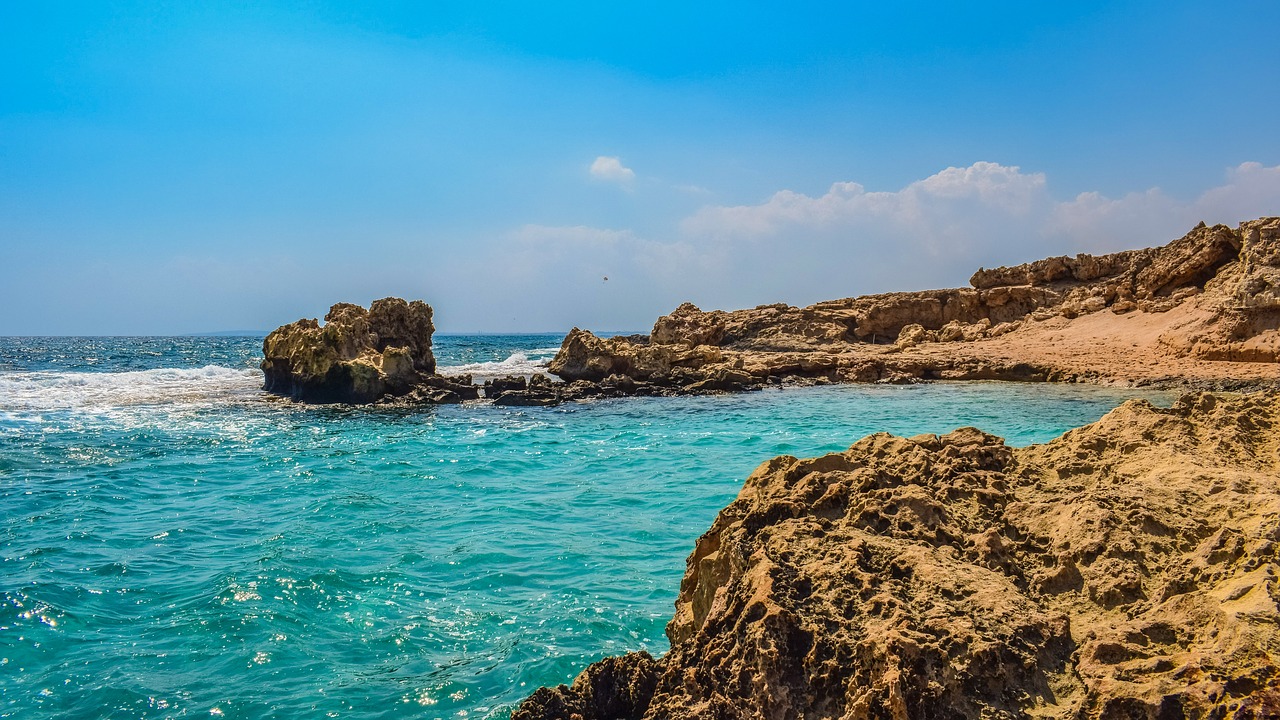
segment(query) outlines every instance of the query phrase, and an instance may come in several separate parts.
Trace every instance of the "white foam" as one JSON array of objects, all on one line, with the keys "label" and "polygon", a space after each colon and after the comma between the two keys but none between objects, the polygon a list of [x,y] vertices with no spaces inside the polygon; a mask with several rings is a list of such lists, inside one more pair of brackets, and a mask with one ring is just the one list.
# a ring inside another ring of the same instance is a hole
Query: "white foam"
[{"label": "white foam", "polygon": [[530,359],[526,352],[515,352],[502,361],[472,363],[453,366],[442,366],[436,369],[441,375],[452,376],[470,374],[477,385],[487,379],[511,375],[523,375],[528,376],[546,371],[550,358],[536,359]]},{"label": "white foam", "polygon": [[230,368],[212,365],[196,369],[163,368],[150,370],[112,373],[84,372],[22,372],[0,373],[0,411],[25,413],[57,410],[98,409],[127,406],[173,404],[204,403],[256,395],[262,385],[262,374],[258,370]]}]

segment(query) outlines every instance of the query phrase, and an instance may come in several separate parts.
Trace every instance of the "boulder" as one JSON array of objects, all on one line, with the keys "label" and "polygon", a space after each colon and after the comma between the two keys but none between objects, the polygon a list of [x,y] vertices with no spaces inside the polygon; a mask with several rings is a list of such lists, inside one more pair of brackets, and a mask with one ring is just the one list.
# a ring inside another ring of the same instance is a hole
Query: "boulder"
[{"label": "boulder", "polygon": [[875,433],[839,453],[806,460],[782,455],[759,466],[692,549],[667,633],[672,647],[661,659],[635,653],[589,665],[572,684],[538,690],[512,716],[521,720],[856,718],[894,720],[945,718],[1272,718],[1280,716],[1280,570],[1280,460],[1274,428],[1280,425],[1280,393],[1245,395],[1189,394],[1168,410],[1132,400],[1099,421],[1046,444],[1018,449],[974,428],[908,438]]},{"label": "boulder", "polygon": [[937,333],[927,330],[921,325],[917,323],[913,323],[903,327],[899,334],[895,344],[900,347],[905,348],[910,348],[925,342],[931,342],[937,340]]},{"label": "boulder", "polygon": [[332,306],[322,326],[316,319],[303,319],[276,329],[264,339],[262,369],[265,376],[264,390],[305,402],[320,403],[370,403],[388,395],[405,395],[435,371],[435,360],[431,348],[431,337],[434,330],[431,307],[422,301],[407,302],[398,298],[385,298],[374,302],[368,310],[358,305],[342,303]]},{"label": "boulder", "polygon": [[526,389],[528,384],[528,380],[525,376],[517,375],[502,376],[504,377],[493,378],[485,381],[483,387],[485,397],[492,399],[505,392],[512,391],[522,391]]},{"label": "boulder", "polygon": [[495,405],[504,406],[550,406],[559,404],[565,400],[563,384],[556,383],[545,375],[535,373],[522,388],[513,383],[500,383],[508,386],[508,389],[501,390],[492,396]]}]

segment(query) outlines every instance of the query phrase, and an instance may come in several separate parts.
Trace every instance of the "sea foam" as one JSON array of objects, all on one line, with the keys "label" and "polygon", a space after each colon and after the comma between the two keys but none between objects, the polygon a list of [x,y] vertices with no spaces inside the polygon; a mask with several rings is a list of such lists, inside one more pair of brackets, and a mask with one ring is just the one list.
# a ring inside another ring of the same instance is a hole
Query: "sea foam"
[{"label": "sea foam", "polygon": [[[471,374],[475,383],[480,383],[487,379],[512,375],[531,375],[546,372],[550,358],[530,358],[529,354],[540,354],[544,349],[537,349],[527,352],[516,352],[501,361],[481,362],[439,367],[438,372],[443,375],[452,376]],[[557,349],[551,349],[552,353]]]},{"label": "sea foam", "polygon": [[194,369],[170,368],[121,372],[67,372],[45,371],[0,373],[0,409],[11,412],[88,409],[92,410],[126,406],[224,401],[240,396],[252,397],[262,386],[261,371],[209,365]]}]

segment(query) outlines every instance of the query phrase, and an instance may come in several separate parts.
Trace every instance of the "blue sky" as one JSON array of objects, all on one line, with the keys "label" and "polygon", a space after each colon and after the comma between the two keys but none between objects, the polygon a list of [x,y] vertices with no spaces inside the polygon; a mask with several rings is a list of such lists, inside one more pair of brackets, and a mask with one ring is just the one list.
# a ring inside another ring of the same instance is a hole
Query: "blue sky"
[{"label": "blue sky", "polygon": [[141,334],[263,328],[322,314],[330,303],[396,295],[428,300],[442,332],[643,328],[684,300],[722,309],[782,301],[798,304],[877,291],[963,285],[974,268],[1076,252],[1099,252],[1167,242],[1201,219],[1229,223],[1280,212],[1280,47],[1269,34],[1280,25],[1280,4],[1260,2],[896,3],[645,3],[339,3],[7,3],[0,7],[0,304],[0,334]]}]

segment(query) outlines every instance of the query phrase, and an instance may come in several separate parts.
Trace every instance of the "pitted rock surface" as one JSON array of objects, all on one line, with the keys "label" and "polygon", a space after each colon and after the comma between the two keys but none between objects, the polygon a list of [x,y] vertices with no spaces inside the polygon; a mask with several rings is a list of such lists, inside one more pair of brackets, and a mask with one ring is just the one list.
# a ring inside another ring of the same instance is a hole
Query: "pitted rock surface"
[{"label": "pitted rock surface", "polygon": [[368,310],[358,305],[341,303],[332,306],[322,327],[316,319],[303,319],[276,329],[264,339],[262,368],[265,376],[264,390],[306,402],[370,403],[386,396],[406,395],[435,372],[436,364],[431,345],[434,330],[431,307],[422,301],[407,302],[398,298],[385,298],[374,302]]},{"label": "pitted rock surface", "polygon": [[[868,436],[844,452],[806,460],[780,456],[761,465],[694,547],[668,630],[672,650],[658,660],[632,654],[591,666],[571,686],[540,690],[514,714],[519,720],[633,718],[886,718],[1272,718],[1280,707],[1280,393],[1247,395],[1188,394],[1169,410],[1132,400],[1100,420],[1045,445],[1016,449],[971,427],[940,436]],[[593,698],[628,697],[602,714]]]}]

